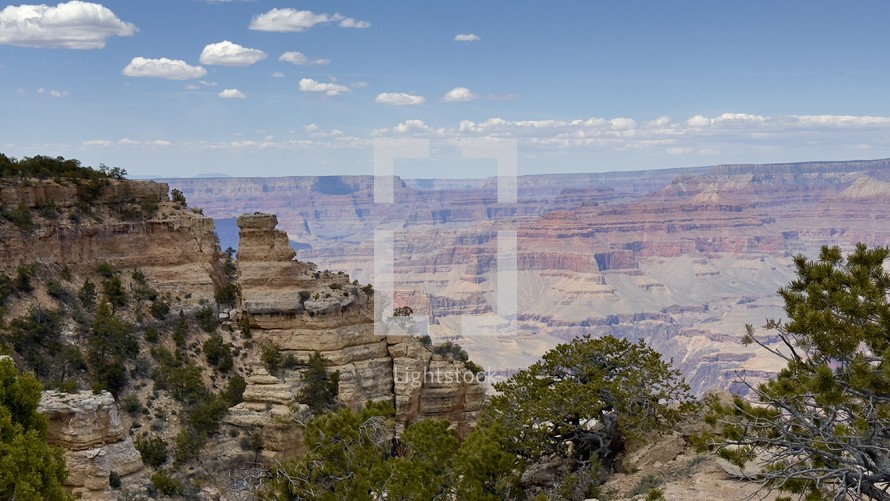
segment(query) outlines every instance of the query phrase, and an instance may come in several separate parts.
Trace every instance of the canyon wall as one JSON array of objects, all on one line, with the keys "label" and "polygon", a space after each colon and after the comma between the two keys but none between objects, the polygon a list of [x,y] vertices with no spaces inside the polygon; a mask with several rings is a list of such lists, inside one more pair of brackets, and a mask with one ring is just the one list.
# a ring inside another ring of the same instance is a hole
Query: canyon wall
[{"label": "canyon wall", "polygon": [[[581,334],[611,334],[647,340],[680,367],[699,393],[711,388],[735,388],[739,375],[762,379],[781,366],[781,362],[740,343],[745,324],[762,325],[766,318],[782,318],[782,307],[775,291],[793,278],[792,256],[801,253],[814,256],[822,244],[838,245],[849,251],[858,241],[877,246],[890,244],[888,201],[890,195],[890,160],[769,165],[736,165],[657,171],[519,177],[516,204],[497,203],[495,180],[399,180],[395,185],[393,204],[374,204],[373,177],[169,180],[205,206],[212,217],[230,217],[232,208],[242,202],[252,210],[279,209],[281,223],[298,245],[298,257],[373,283],[374,230],[393,230],[395,300],[428,317],[428,333],[436,340],[456,339],[496,378],[528,365],[553,345]],[[503,230],[516,232],[516,319],[497,319],[497,236]],[[490,322],[516,321],[511,335],[471,338],[462,331],[468,317]]]}]

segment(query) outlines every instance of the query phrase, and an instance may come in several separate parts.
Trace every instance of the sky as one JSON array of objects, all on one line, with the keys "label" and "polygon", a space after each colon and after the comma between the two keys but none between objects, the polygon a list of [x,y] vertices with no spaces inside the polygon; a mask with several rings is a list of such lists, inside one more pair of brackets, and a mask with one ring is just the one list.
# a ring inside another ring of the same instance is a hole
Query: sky
[{"label": "sky", "polygon": [[101,0],[40,4],[0,2],[0,150],[8,156],[52,155],[79,159],[85,164],[123,167],[131,176],[188,177],[199,175],[264,176],[373,174],[374,144],[387,139],[426,138],[430,143],[430,159],[396,162],[396,174],[405,177],[486,177],[496,173],[486,162],[462,159],[460,143],[479,138],[505,138],[517,141],[519,173],[604,172],[723,164],[890,158],[890,1],[767,1],[485,0],[276,1],[272,0]]}]

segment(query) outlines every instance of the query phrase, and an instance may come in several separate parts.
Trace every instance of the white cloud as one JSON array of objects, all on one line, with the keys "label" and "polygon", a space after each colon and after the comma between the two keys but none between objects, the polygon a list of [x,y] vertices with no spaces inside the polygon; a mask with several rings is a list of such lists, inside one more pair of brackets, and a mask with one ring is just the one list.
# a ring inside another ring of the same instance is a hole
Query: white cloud
[{"label": "white cloud", "polygon": [[248,28],[252,30],[278,32],[301,32],[318,25],[337,23],[344,28],[370,28],[370,23],[343,16],[339,14],[317,14],[311,11],[288,8],[279,9],[275,8],[269,11],[254,17]]},{"label": "white cloud", "polygon": [[613,130],[630,130],[636,128],[636,123],[634,120],[627,118],[620,117],[610,120],[609,122]]},{"label": "white cloud", "polygon": [[0,44],[44,48],[99,49],[104,47],[108,38],[112,36],[131,36],[138,31],[134,25],[120,20],[112,11],[100,4],[74,0],[52,7],[45,5],[29,5],[7,6],[0,13]]},{"label": "white cloud", "polygon": [[517,93],[505,93],[507,94],[491,95],[486,96],[486,100],[497,101],[512,101],[517,99],[521,96]]},{"label": "white cloud", "polygon": [[275,72],[270,75],[274,78],[284,78],[285,76],[286,75],[282,72]]},{"label": "white cloud", "polygon": [[200,66],[190,66],[185,61],[179,60],[172,60],[167,58],[151,59],[140,57],[134,57],[128,65],[123,69],[122,74],[131,77],[147,77],[162,78],[174,80],[183,80],[199,78],[207,74],[206,70]]},{"label": "white cloud", "polygon": [[461,33],[454,36],[454,41],[461,42],[473,42],[481,40],[478,35],[470,33],[468,34]]},{"label": "white cloud", "polygon": [[799,125],[806,126],[829,127],[865,127],[878,126],[885,127],[890,125],[890,117],[870,116],[823,115],[805,115],[803,116],[793,116],[789,117],[791,122],[795,122]]},{"label": "white cloud", "polygon": [[664,127],[670,125],[672,121],[669,117],[663,116],[656,119],[645,122],[645,126],[658,127]]},{"label": "white cloud", "polygon": [[368,87],[369,85],[367,82],[363,81],[358,81],[350,85],[353,89],[360,89]]},{"label": "white cloud", "polygon": [[224,41],[217,43],[209,44],[204,47],[199,60],[201,64],[211,65],[232,66],[248,66],[256,63],[268,57],[265,52],[258,49],[247,48],[224,39]]},{"label": "white cloud", "polygon": [[332,129],[328,131],[322,130],[318,125],[314,123],[310,123],[303,127],[304,131],[308,133],[311,137],[316,138],[340,138],[345,136],[344,131],[337,129]]},{"label": "white cloud", "polygon": [[114,143],[108,140],[89,140],[82,143],[85,146],[90,146],[103,147],[112,146]]},{"label": "white cloud", "polygon": [[330,96],[336,96],[351,90],[347,87],[342,85],[331,83],[324,83],[308,78],[300,79],[299,87],[302,92],[318,92]]},{"label": "white cloud", "polygon": [[457,87],[449,91],[444,95],[443,100],[447,102],[467,102],[472,101],[478,99],[478,96],[471,91],[467,88],[463,87]]},{"label": "white cloud", "polygon": [[44,94],[48,95],[52,97],[59,98],[66,96],[69,94],[67,90],[62,90],[62,91],[50,89],[46,89],[41,86],[34,91],[38,94]]},{"label": "white cloud", "polygon": [[201,80],[196,83],[190,83],[185,86],[186,90],[198,90],[202,88],[209,87],[213,87],[217,86],[217,83],[203,80]]},{"label": "white cloud", "polygon": [[224,89],[217,95],[221,98],[226,99],[245,99],[248,97],[237,89]]},{"label": "white cloud", "polygon": [[383,104],[398,105],[416,105],[423,104],[426,99],[422,96],[414,95],[406,93],[380,93],[375,97],[375,102]]},{"label": "white cloud", "polygon": [[328,59],[311,59],[300,52],[296,51],[291,51],[283,53],[279,58],[279,61],[286,62],[297,65],[322,65],[327,64],[331,61]]},{"label": "white cloud", "polygon": [[428,132],[433,130],[421,120],[416,119],[412,119],[398,124],[393,130],[400,133],[419,132]]},{"label": "white cloud", "polygon": [[370,23],[366,21],[362,21],[351,18],[342,18],[339,23],[340,27],[346,28],[365,29],[370,27]]},{"label": "white cloud", "polygon": [[686,123],[689,127],[705,127],[711,125],[711,120],[701,115],[695,115],[687,120]]}]

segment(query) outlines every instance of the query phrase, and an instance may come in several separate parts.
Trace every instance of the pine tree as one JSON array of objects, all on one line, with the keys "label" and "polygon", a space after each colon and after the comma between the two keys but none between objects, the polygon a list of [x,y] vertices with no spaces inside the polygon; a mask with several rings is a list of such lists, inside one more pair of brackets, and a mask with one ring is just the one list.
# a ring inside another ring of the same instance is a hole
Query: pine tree
[{"label": "pine tree", "polygon": [[298,400],[302,403],[307,404],[315,415],[334,408],[339,386],[339,371],[334,371],[329,375],[325,367],[327,361],[316,351],[309,359],[307,368],[304,373],[303,385]]},{"label": "pine tree", "polygon": [[0,363],[0,499],[14,499],[19,501],[62,500],[66,498],[61,486],[65,478],[65,463],[61,449],[46,444],[46,419],[37,412],[41,389],[39,382],[31,374],[20,374],[9,359],[2,359]]},{"label": "pine tree", "polygon": [[750,388],[750,399],[737,397],[730,403],[714,402],[707,421],[722,428],[722,436],[704,435],[704,445],[715,447],[721,456],[740,466],[757,457],[766,464],[762,475],[770,488],[797,494],[808,499],[890,499],[885,489],[890,481],[890,305],[890,277],[882,266],[890,253],[886,248],[868,248],[861,244],[844,261],[840,248],[823,247],[817,261],[812,261],[803,256],[794,258],[798,278],[779,291],[785,303],[788,321],[767,320],[766,327],[773,339],[761,336],[749,324],[746,340],[783,359],[787,365],[772,381]]}]

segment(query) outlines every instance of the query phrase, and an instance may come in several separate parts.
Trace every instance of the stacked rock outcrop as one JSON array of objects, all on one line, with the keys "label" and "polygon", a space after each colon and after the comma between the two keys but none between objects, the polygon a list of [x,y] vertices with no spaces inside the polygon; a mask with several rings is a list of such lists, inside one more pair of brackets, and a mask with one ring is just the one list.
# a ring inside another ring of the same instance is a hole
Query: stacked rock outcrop
[{"label": "stacked rock outcrop", "polygon": [[[437,358],[414,337],[375,334],[373,315],[373,289],[351,282],[347,274],[316,270],[314,265],[295,260],[285,233],[275,229],[278,218],[268,214],[250,214],[238,218],[239,233],[238,276],[242,291],[242,305],[249,318],[254,339],[271,344],[285,354],[305,362],[316,351],[327,360],[329,370],[340,372],[338,402],[356,409],[368,401],[391,400],[396,407],[396,420],[401,428],[414,421],[429,418],[441,418],[453,421],[461,433],[466,433],[473,424],[484,397],[484,385],[460,363]],[[301,383],[287,379],[272,381],[273,376],[255,372],[245,393],[245,402],[232,410],[235,423],[247,424],[250,419],[247,411],[275,410],[276,406],[288,404],[279,398],[290,389],[295,395]],[[279,451],[286,452],[290,446],[281,442]],[[266,449],[275,450],[276,445],[268,444]]]},{"label": "stacked rock outcrop", "polygon": [[123,478],[141,472],[144,467],[140,454],[136,449],[121,421],[117,406],[111,394],[106,391],[95,395],[91,390],[70,394],[51,391],[43,391],[38,410],[48,419],[47,442],[64,448],[68,475],[65,482],[75,496],[85,499],[109,499],[109,479],[112,471]]}]

